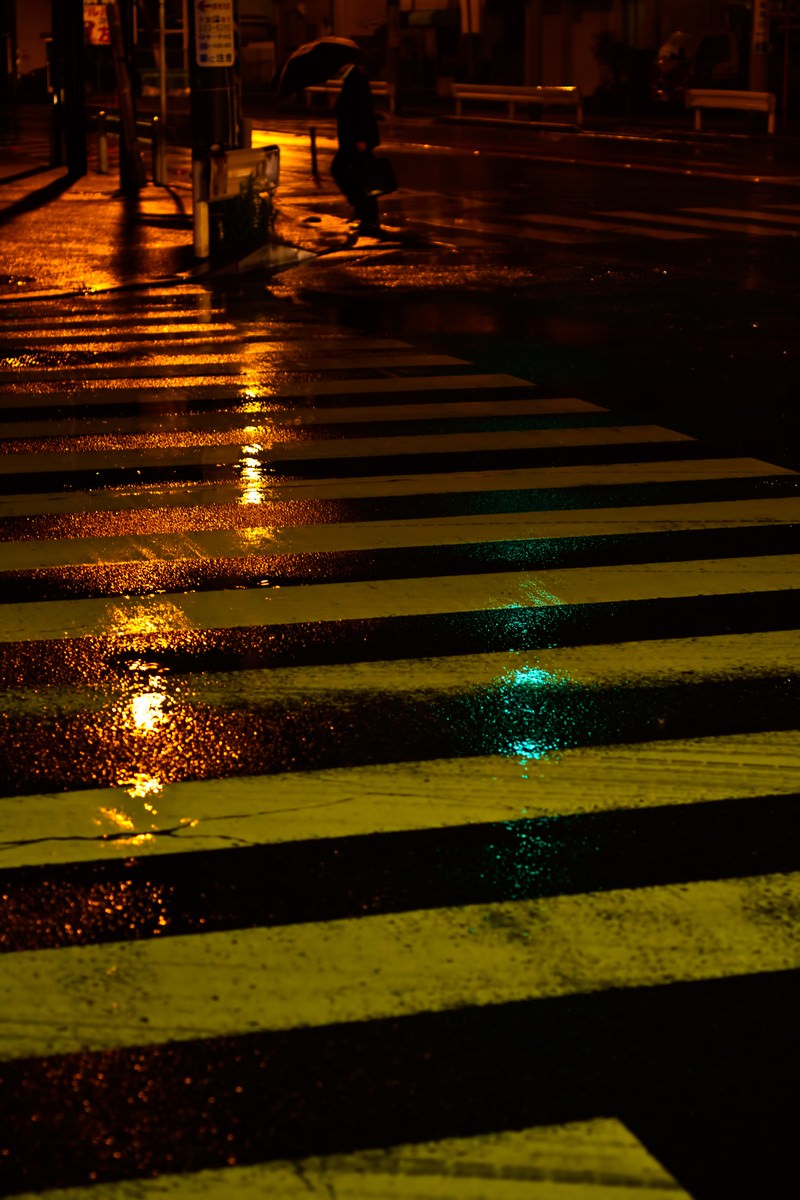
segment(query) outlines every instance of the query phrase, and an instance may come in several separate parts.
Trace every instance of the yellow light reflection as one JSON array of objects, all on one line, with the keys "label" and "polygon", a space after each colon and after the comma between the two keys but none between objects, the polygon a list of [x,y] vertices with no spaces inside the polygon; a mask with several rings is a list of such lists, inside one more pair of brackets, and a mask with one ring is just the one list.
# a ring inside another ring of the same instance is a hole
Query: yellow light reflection
[{"label": "yellow light reflection", "polygon": [[[101,805],[98,810],[101,819],[96,819],[95,823],[102,828],[104,821],[109,822],[113,828],[104,833],[104,837],[113,837],[114,843],[119,846],[130,847],[154,840],[154,835],[150,833],[134,833],[136,826],[136,820],[120,809]],[[120,833],[131,833],[130,837],[119,837]]]},{"label": "yellow light reflection", "polygon": [[243,490],[241,497],[239,499],[239,503],[243,505],[257,505],[263,503],[265,499],[263,489],[257,486],[252,486]]},{"label": "yellow light reflection", "polygon": [[260,443],[242,445],[243,456],[237,464],[242,492],[238,502],[243,505],[248,504],[255,505],[263,503],[267,499],[268,490],[264,476],[264,466],[260,458],[254,457],[264,448]]},{"label": "yellow light reflection", "polygon": [[[147,818],[156,817],[158,812],[153,799],[164,789],[165,781],[152,767],[153,748],[173,740],[171,726],[173,719],[168,692],[167,670],[156,660],[152,661],[144,658],[134,658],[126,664],[131,675],[125,695],[115,706],[116,717],[124,743],[130,748],[127,765],[121,769],[115,785],[125,789],[132,800],[140,801],[147,817],[132,821],[130,828],[141,828],[143,823],[148,823],[151,829],[158,829],[157,824]],[[136,834],[138,840],[149,839],[152,834]],[[149,623],[149,614],[144,623]]]},{"label": "yellow light reflection", "polygon": [[118,781],[119,786],[125,787],[132,799],[144,799],[149,796],[156,795],[162,791],[164,785],[163,781],[144,772],[139,772],[134,775]]},{"label": "yellow light reflection", "polygon": [[269,388],[250,385],[242,389],[241,397],[244,402],[236,405],[234,411],[240,414],[261,413],[263,409],[263,400],[272,395]]},{"label": "yellow light reflection", "polygon": [[149,597],[141,602],[129,602],[124,605],[116,604],[109,605],[105,621],[106,629],[97,631],[113,636],[127,638],[138,635],[161,634],[192,629],[192,625],[186,613],[176,605],[159,598]]},{"label": "yellow light reflection", "polygon": [[[101,806],[98,810],[102,817],[109,821],[118,829],[124,831],[130,831],[136,828],[134,820],[125,813],[118,809]],[[97,824],[102,824],[98,820]]]},{"label": "yellow light reflection", "polygon": [[131,718],[135,728],[153,732],[168,719],[164,710],[166,698],[163,694],[156,692],[148,692],[133,697],[130,703]]}]

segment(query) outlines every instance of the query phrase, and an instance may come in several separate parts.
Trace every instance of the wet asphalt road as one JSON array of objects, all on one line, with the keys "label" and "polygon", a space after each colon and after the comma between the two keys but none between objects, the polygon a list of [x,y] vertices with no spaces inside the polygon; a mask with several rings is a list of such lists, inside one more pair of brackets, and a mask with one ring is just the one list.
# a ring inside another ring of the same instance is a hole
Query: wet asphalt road
[{"label": "wet asphalt road", "polygon": [[[786,188],[756,194],[746,181],[673,180],[657,195],[589,171],[578,195],[564,167],[470,168],[470,206],[413,154],[385,214],[425,244],[362,244],[276,276],[4,305],[0,317],[3,474],[0,494],[3,826],[0,1076],[8,1115],[0,1145],[3,1192],[31,1196],[70,1186],[69,1200],[122,1200],[123,1196],[615,1197],[639,1186],[651,1196],[738,1197],[785,1194],[792,1177],[797,1038],[797,477],[784,434],[795,345],[777,360],[796,244]],[[733,352],[724,407],[707,372],[673,397],[664,363],[699,364],[709,349],[716,364]],[[335,244],[345,228],[341,200],[322,191],[314,199]],[[744,378],[770,361],[770,382],[753,392]],[[756,309],[768,336],[744,337]],[[644,339],[659,312],[657,352]],[[637,225],[687,237],[631,234]],[[712,293],[728,314],[716,329]],[[781,233],[733,231],[731,221]]]},{"label": "wet asphalt road", "polygon": [[[786,162],[748,159],[734,142],[695,146],[673,135],[661,145],[623,138],[581,141],[562,132],[538,141],[535,149],[501,129],[456,131],[466,144],[463,151],[431,145],[434,135],[457,142],[451,130],[427,130],[412,141],[386,134],[386,150],[397,168],[401,192],[384,200],[385,222],[427,242],[424,249],[365,249],[361,255],[334,256],[287,275],[286,289],[357,325],[465,354],[488,370],[512,370],[538,382],[551,394],[575,392],[624,411],[641,411],[733,450],[749,448],[787,465],[798,466],[798,304],[800,245],[800,189]],[[344,212],[326,178],[324,148],[320,157],[328,204],[319,204],[322,214]]]}]

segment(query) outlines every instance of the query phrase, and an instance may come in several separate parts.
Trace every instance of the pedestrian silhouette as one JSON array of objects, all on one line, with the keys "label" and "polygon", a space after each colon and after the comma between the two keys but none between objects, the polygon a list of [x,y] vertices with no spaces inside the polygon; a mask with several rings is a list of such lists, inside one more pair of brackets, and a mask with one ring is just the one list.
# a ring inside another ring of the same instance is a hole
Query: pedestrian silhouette
[{"label": "pedestrian silhouette", "polygon": [[336,184],[353,208],[358,222],[358,233],[371,235],[381,234],[377,195],[370,192],[370,172],[373,162],[372,151],[381,141],[369,81],[363,67],[358,63],[349,65],[344,69],[341,88],[336,104],[338,150],[331,163],[331,173]]}]

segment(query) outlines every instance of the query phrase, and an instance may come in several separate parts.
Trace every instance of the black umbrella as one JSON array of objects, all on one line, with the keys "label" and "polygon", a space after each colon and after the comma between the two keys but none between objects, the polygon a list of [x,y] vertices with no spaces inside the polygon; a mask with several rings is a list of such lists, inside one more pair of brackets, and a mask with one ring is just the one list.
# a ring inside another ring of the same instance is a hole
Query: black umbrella
[{"label": "black umbrella", "polygon": [[337,73],[345,64],[354,62],[360,56],[360,49],[357,43],[347,38],[329,36],[304,44],[294,51],[285,62],[278,81],[278,96],[282,97],[302,91],[306,87],[323,83]]}]

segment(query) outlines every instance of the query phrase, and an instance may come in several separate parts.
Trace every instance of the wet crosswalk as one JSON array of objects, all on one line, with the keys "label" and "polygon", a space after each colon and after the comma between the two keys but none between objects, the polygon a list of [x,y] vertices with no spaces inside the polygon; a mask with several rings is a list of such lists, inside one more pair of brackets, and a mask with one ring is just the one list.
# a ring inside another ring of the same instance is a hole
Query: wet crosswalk
[{"label": "wet crosswalk", "polygon": [[402,209],[411,225],[480,240],[511,240],[524,243],[537,241],[564,245],[626,240],[672,243],[714,238],[796,238],[799,232],[800,206],[768,205],[744,209],[714,206],[694,206],[669,209],[649,208],[645,210],[601,210],[578,214],[566,212],[519,212],[498,222],[494,208],[483,210],[471,204],[463,212],[453,210],[450,214],[434,217],[425,211],[424,205],[417,211],[419,195],[409,192],[403,199]]},{"label": "wet crosswalk", "polygon": [[3,1194],[89,1200],[158,1195],[555,1198],[709,1195],[708,1172],[737,1196],[780,1159],[759,1149],[774,1112],[753,1108],[754,1082],[782,1101],[768,1053],[797,992],[798,591],[800,492],[795,472],[751,457],[727,457],[677,431],[609,411],[581,397],[545,396],[532,380],[479,372],[466,360],[359,333],[273,299],[246,309],[190,285],[145,293],[7,305],[0,315],[1,785],[0,1075],[8,1118],[0,1135]]}]

